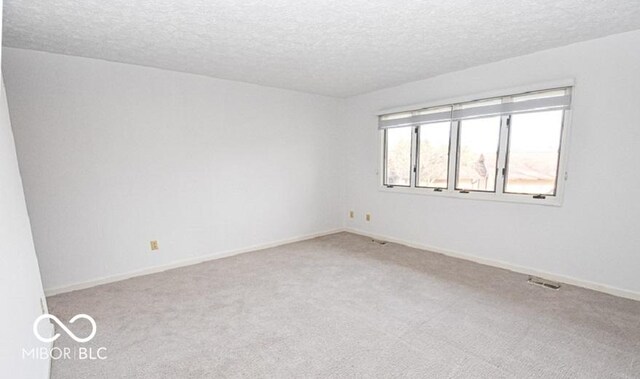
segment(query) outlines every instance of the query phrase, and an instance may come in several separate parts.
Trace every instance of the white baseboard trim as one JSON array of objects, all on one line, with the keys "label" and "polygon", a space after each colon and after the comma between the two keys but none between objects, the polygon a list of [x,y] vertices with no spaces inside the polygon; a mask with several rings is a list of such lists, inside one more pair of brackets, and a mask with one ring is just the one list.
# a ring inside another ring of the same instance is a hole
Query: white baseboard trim
[{"label": "white baseboard trim", "polygon": [[344,231],[355,234],[399,244],[414,248],[428,251],[485,265],[499,268],[523,274],[535,276],[553,281],[567,284],[592,290],[609,294],[615,296],[640,301],[640,292],[623,289],[600,283],[593,282],[559,274],[543,271],[498,260],[484,258],[469,254],[431,246],[416,242],[403,240],[388,236],[370,233],[365,231],[353,228],[345,228]]},{"label": "white baseboard trim", "polygon": [[104,284],[125,280],[134,277],[156,273],[176,268],[188,266],[212,260],[228,257],[245,253],[274,247],[333,234],[344,231],[342,228],[339,228],[276,241],[262,244],[254,245],[244,248],[219,252],[214,253],[172,262],[167,264],[159,265],[115,275],[53,288],[48,288],[44,290],[46,297],[69,292],[89,288]]},{"label": "white baseboard trim", "polygon": [[600,283],[593,282],[559,274],[543,271],[498,260],[484,258],[473,255],[432,246],[412,241],[408,241],[384,235],[376,234],[353,228],[339,228],[325,231],[248,247],[239,249],[220,252],[173,262],[166,264],[92,280],[54,288],[45,289],[46,297],[128,279],[134,277],[156,273],[176,268],[197,264],[204,262],[283,245],[337,233],[342,232],[347,232],[403,245],[481,264],[504,269],[522,274],[531,275],[554,281],[572,285],[605,293],[615,296],[640,301],[640,292],[623,289]]}]

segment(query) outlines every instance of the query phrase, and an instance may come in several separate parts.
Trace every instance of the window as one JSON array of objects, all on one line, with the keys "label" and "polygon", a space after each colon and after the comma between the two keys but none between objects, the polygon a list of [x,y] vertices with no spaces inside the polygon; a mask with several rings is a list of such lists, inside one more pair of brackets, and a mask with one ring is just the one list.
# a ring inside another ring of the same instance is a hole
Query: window
[{"label": "window", "polygon": [[567,115],[570,108],[571,87],[564,87],[415,110],[388,114],[379,116],[379,128],[382,132],[383,150],[383,173],[382,184],[389,189],[400,187],[404,191],[460,197],[528,202],[546,204],[558,204],[564,176],[563,158]]},{"label": "window", "polygon": [[441,122],[421,125],[418,130],[419,137],[418,154],[417,187],[434,188],[447,188],[448,184],[448,180],[450,128],[450,122]]},{"label": "window", "polygon": [[455,188],[461,190],[491,192],[495,192],[496,180],[496,172],[501,121],[500,117],[487,117],[460,121],[458,130],[459,140],[457,174]]},{"label": "window", "polygon": [[555,195],[562,128],[563,111],[553,111],[513,115],[510,122],[505,184],[505,192],[509,193]]},{"label": "window", "polygon": [[390,129],[386,131],[385,150],[385,184],[396,186],[410,186],[410,180],[412,167],[411,163],[412,137],[413,131],[411,127],[403,127]]}]

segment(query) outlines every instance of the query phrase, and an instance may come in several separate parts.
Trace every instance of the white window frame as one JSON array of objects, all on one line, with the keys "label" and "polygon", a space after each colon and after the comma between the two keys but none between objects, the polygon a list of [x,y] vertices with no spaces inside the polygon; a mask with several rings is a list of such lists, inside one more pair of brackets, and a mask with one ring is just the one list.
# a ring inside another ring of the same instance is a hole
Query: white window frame
[{"label": "white window frame", "polygon": [[[376,130],[379,136],[378,186],[380,191],[390,193],[399,193],[440,197],[507,202],[553,206],[561,206],[564,199],[566,183],[568,179],[567,165],[569,153],[568,149],[570,136],[572,108],[564,111],[561,135],[555,196],[548,195],[543,199],[539,199],[530,194],[516,194],[504,193],[504,173],[506,165],[508,138],[508,130],[507,121],[510,115],[501,115],[501,123],[499,149],[495,192],[481,192],[471,191],[464,193],[455,189],[457,159],[458,133],[460,121],[455,120],[451,122],[449,155],[448,188],[437,191],[433,188],[416,187],[417,174],[414,169],[417,164],[416,133],[412,132],[411,171],[410,187],[390,186],[384,185],[385,161],[385,130]],[[522,94],[528,92],[542,91],[555,88],[572,87],[572,99],[576,98],[575,82],[572,78],[560,81],[548,82],[499,90],[398,108],[388,109],[378,112],[378,116],[387,114],[441,106],[447,104],[455,104],[478,100]]]}]

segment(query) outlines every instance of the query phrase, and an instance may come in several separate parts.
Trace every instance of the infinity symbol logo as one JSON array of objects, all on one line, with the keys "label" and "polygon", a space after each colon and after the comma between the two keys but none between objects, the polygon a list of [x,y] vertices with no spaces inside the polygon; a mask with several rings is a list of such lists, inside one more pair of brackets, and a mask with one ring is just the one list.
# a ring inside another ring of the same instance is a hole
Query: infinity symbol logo
[{"label": "infinity symbol logo", "polygon": [[69,335],[73,339],[77,342],[83,343],[89,341],[95,336],[97,327],[95,321],[91,316],[84,314],[78,314],[72,318],[69,322],[72,323],[79,319],[85,319],[89,321],[92,326],[92,330],[89,336],[84,338],[79,338],[60,321],[56,316],[49,314],[43,314],[34,321],[33,328],[34,335],[41,341],[47,343],[52,342],[56,340],[60,337],[60,333],[57,333],[51,337],[42,337],[39,333],[37,327],[41,320],[46,319],[50,319],[53,321]]}]

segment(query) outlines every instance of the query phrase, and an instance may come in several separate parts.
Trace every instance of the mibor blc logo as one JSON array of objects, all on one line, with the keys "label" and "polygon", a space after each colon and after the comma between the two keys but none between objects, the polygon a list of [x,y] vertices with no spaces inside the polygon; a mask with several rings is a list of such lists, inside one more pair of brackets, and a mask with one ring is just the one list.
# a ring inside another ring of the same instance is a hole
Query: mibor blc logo
[{"label": "mibor blc logo", "polygon": [[[77,346],[75,347],[44,347],[27,349],[23,348],[22,353],[23,358],[42,359],[75,359],[102,360],[107,359],[106,354],[106,347],[101,347],[97,348]],[[61,329],[70,337],[78,343],[85,343],[93,339],[97,331],[97,326],[95,320],[90,316],[86,314],[78,314],[69,320],[69,324],[72,324],[78,320],[83,319],[88,321],[91,325],[91,332],[85,337],[80,337],[75,334],[62,322],[56,316],[49,314],[44,314],[35,319],[33,326],[33,333],[38,340],[47,344],[55,341],[60,337],[60,333],[56,333],[50,337],[40,335],[39,325],[43,319],[50,319],[57,327]]]},{"label": "mibor blc logo", "polygon": [[97,329],[95,321],[91,316],[84,314],[79,314],[70,319],[69,323],[73,323],[79,319],[86,319],[91,323],[92,327],[92,331],[87,337],[83,338],[79,338],[60,321],[56,316],[49,314],[43,314],[36,319],[33,324],[33,331],[35,336],[41,341],[47,343],[52,342],[56,340],[60,337],[60,333],[57,333],[51,337],[42,337],[39,333],[38,329],[38,325],[40,321],[47,318],[53,321],[69,335],[73,339],[77,342],[82,343],[89,341],[95,336]]}]

